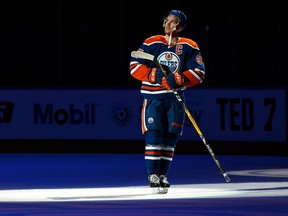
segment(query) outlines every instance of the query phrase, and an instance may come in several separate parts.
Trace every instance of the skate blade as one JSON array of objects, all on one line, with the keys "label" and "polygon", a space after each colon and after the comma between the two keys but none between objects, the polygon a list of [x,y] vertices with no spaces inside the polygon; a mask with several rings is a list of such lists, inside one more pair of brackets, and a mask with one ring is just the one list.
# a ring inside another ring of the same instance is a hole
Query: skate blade
[{"label": "skate blade", "polygon": [[167,194],[168,192],[168,188],[154,187],[156,188],[151,188],[152,194]]}]

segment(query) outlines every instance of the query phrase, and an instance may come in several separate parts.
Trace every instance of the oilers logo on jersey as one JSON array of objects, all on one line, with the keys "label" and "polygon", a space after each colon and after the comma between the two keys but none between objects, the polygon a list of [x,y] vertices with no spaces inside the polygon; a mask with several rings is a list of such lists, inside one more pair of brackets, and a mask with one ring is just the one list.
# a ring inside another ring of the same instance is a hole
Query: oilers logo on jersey
[{"label": "oilers logo on jersey", "polygon": [[164,52],[159,55],[158,58],[157,58],[161,65],[163,65],[167,66],[172,73],[179,71],[180,60],[179,56],[172,52],[171,52],[167,51],[169,52]]}]

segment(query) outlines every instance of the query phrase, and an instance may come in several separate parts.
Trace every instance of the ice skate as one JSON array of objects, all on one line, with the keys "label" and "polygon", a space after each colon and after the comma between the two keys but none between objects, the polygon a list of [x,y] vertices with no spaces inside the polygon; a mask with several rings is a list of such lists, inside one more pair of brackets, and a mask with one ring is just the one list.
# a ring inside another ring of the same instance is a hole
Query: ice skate
[{"label": "ice skate", "polygon": [[160,181],[160,185],[161,193],[164,194],[168,193],[168,188],[170,187],[170,183],[168,181],[167,177],[164,175],[160,175],[159,177]]},{"label": "ice skate", "polygon": [[153,194],[157,194],[159,193],[160,185],[160,181],[159,177],[155,174],[152,174],[148,176],[149,185]]}]

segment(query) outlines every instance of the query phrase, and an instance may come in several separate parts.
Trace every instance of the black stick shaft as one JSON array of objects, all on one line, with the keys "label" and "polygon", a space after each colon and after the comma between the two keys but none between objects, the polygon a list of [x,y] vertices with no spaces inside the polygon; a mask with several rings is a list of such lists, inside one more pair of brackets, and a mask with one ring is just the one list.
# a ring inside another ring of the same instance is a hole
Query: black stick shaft
[{"label": "black stick shaft", "polygon": [[[180,103],[185,111],[186,114],[202,140],[211,156],[225,179],[226,182],[230,182],[231,180],[230,178],[216,157],[212,149],[208,143],[207,143],[205,138],[203,134],[197,124],[193,117],[189,111],[187,107],[180,96],[177,92],[178,91],[174,91],[174,95],[175,95],[177,99]],[[153,61],[154,61],[157,66],[157,67],[161,69],[165,76],[167,76],[167,72],[164,70],[162,66],[156,58],[154,57]]]}]

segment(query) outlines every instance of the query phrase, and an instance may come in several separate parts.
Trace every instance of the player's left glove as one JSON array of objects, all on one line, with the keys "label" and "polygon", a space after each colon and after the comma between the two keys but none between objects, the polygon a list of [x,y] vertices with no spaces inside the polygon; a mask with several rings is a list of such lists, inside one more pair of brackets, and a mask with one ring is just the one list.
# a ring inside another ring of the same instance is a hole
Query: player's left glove
[{"label": "player's left glove", "polygon": [[162,78],[162,86],[168,89],[168,90],[173,89],[175,89],[183,86],[184,84],[184,75],[182,73],[176,72],[174,73],[169,73],[166,77]]}]

